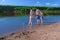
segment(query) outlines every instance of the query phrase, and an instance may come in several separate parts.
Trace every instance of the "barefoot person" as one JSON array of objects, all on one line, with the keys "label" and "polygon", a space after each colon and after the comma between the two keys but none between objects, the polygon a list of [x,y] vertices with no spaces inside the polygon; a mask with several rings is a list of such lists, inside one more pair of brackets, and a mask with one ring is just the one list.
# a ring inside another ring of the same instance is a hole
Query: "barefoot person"
[{"label": "barefoot person", "polygon": [[32,20],[34,16],[34,11],[33,13],[32,9],[30,9],[30,14],[29,21],[29,25],[32,25]]},{"label": "barefoot person", "polygon": [[39,23],[43,24],[42,18],[43,14],[39,9],[36,9],[36,14],[37,20],[37,24],[41,24]]}]

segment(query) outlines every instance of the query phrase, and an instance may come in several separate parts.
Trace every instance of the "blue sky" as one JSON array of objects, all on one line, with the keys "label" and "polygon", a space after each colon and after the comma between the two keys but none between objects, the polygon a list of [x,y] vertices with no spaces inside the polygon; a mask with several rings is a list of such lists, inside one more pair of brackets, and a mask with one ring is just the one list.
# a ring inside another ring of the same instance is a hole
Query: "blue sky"
[{"label": "blue sky", "polygon": [[13,5],[26,6],[60,6],[60,0],[0,0],[0,4],[3,5]]}]

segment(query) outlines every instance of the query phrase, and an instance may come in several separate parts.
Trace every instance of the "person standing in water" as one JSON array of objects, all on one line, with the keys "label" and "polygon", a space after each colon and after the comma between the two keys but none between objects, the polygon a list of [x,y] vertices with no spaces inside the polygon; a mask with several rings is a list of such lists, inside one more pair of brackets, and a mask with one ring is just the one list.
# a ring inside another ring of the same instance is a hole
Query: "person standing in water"
[{"label": "person standing in water", "polygon": [[43,13],[38,9],[36,9],[36,14],[37,20],[37,24],[43,24],[43,19],[42,21]]},{"label": "person standing in water", "polygon": [[29,21],[29,25],[32,25],[32,20],[34,16],[34,13],[32,9],[30,9],[30,14]]}]

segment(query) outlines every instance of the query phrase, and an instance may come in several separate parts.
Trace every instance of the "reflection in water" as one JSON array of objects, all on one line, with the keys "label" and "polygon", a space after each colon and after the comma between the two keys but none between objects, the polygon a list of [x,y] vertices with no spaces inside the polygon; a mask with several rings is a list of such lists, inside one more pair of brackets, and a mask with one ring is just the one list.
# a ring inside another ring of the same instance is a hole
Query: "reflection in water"
[{"label": "reflection in water", "polygon": [[32,28],[32,24],[28,24],[29,30],[33,29]]}]

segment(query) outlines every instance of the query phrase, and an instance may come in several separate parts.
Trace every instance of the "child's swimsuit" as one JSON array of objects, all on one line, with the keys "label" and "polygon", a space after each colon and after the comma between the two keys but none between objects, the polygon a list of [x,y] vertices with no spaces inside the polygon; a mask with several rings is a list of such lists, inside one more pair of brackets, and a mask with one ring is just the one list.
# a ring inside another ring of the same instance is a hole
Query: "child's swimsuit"
[{"label": "child's swimsuit", "polygon": [[38,15],[36,15],[37,19],[40,19],[40,16]]}]

